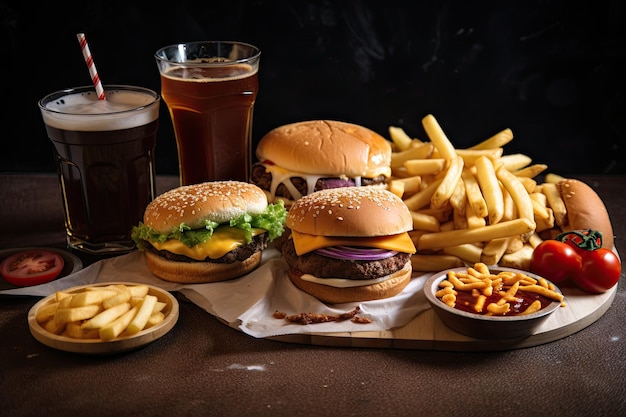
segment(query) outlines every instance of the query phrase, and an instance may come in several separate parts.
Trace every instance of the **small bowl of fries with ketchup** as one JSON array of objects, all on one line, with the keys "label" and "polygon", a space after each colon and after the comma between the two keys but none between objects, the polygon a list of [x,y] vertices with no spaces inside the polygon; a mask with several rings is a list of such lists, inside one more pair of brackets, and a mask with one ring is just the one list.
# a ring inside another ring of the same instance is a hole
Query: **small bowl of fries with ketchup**
[{"label": "small bowl of fries with ketchup", "polygon": [[481,262],[472,266],[450,269],[435,274],[428,279],[424,286],[424,294],[437,315],[446,326],[463,335],[481,339],[504,339],[523,338],[533,335],[551,314],[559,308],[565,306],[565,299],[559,288],[543,277],[517,269],[493,266],[489,267]]}]

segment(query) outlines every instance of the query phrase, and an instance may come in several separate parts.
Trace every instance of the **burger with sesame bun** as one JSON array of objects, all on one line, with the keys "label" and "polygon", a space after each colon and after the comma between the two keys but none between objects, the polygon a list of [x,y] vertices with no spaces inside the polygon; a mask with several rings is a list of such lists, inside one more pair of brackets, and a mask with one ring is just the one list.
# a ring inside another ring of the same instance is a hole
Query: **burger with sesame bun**
[{"label": "burger with sesame bun", "polygon": [[407,232],[413,229],[412,217],[404,202],[394,194],[382,188],[368,187],[346,187],[318,191],[301,198],[291,206],[287,215],[286,224],[289,231],[279,247],[289,267],[288,274],[290,281],[300,289],[324,302],[335,304],[389,298],[401,292],[408,284],[412,276],[411,255],[417,250]]},{"label": "burger with sesame bun", "polygon": [[269,242],[280,236],[284,231],[284,224],[287,212],[282,202],[275,204],[268,204],[265,193],[255,185],[236,181],[216,181],[178,187],[156,197],[146,208],[142,222],[133,229],[132,236],[138,248],[144,251],[147,264],[153,274],[164,280],[182,283],[202,283],[228,280],[252,271],[260,264],[263,250],[267,247]]},{"label": "burger with sesame bun", "polygon": [[391,174],[391,142],[387,140],[375,132],[362,126],[350,123],[330,120],[308,120],[276,127],[261,138],[256,149],[256,155],[259,161],[252,166],[250,181],[266,191],[269,201],[284,200],[287,207],[302,196],[324,189],[353,186],[377,186],[384,187],[385,181]]}]

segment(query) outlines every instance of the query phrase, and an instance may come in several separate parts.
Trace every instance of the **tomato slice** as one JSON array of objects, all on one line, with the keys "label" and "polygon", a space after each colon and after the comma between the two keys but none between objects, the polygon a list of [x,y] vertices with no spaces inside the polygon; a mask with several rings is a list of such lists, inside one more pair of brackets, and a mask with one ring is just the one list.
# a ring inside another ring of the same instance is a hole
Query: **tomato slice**
[{"label": "tomato slice", "polygon": [[43,249],[33,249],[18,252],[5,258],[0,265],[0,273],[5,280],[10,283],[19,286],[29,286],[42,284],[51,281],[59,276],[64,266],[64,260],[62,256],[55,252]]}]

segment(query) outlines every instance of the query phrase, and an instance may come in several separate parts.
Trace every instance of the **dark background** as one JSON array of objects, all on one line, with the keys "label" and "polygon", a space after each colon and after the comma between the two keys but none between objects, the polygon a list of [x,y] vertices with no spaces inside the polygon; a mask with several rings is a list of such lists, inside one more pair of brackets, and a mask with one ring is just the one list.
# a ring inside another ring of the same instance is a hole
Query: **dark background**
[{"label": "dark background", "polygon": [[[389,125],[402,126],[410,136],[426,139],[420,120],[427,114],[433,113],[456,148],[471,146],[503,129],[511,127],[515,139],[505,147],[505,153],[525,153],[557,174],[626,174],[623,155],[626,124],[626,98],[623,61],[625,57],[624,6],[620,0],[585,2],[557,1],[361,1],[191,1],[179,0],[164,9],[152,2],[104,1],[46,2],[37,6],[27,1],[0,2],[2,52],[1,79],[3,105],[1,113],[0,171],[36,172],[54,171],[53,154],[37,106],[37,99],[54,90],[91,83],[76,37],[77,32],[85,32],[103,83],[137,84],[160,91],[159,77],[152,53],[162,46],[183,41],[206,40],[241,40],[257,45],[262,51],[259,94],[254,115],[254,141],[278,125],[301,120],[327,118],[362,124],[388,137]],[[162,103],[156,169],[158,174],[177,174],[176,149],[169,115]]]}]

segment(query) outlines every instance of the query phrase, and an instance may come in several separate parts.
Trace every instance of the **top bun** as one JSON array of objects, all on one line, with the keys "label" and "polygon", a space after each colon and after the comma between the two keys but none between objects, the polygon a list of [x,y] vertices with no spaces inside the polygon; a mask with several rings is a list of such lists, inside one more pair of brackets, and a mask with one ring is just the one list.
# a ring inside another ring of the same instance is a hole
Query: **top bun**
[{"label": "top bun", "polygon": [[320,236],[369,237],[394,235],[410,231],[413,227],[412,217],[409,210],[405,204],[398,196],[382,188],[370,187],[345,187],[317,191],[301,198],[292,205],[287,215],[286,224],[290,229],[303,233]]},{"label": "top bun", "polygon": [[268,160],[279,166],[289,170],[306,174],[318,174],[333,177],[341,176],[373,178],[381,175],[390,176],[391,148],[390,142],[373,131],[361,126],[349,123],[329,120],[315,120],[298,122],[277,127],[265,135],[257,145],[256,154],[261,162]]},{"label": "top bun", "polygon": [[178,187],[156,197],[147,207],[144,214],[143,223],[161,233],[166,234],[179,227],[182,222],[193,229],[201,227],[205,220],[223,223],[247,213],[254,214],[262,213],[268,205],[267,198],[264,192],[256,186],[245,182],[231,181],[216,181]]},{"label": "top bun", "polygon": [[592,229],[602,232],[602,246],[609,249],[613,249],[614,245],[614,236],[609,214],[603,202],[596,192],[588,185],[581,181],[573,179],[567,179],[557,183],[557,187],[564,201],[567,210],[568,226],[562,226],[563,229],[576,230]]}]

